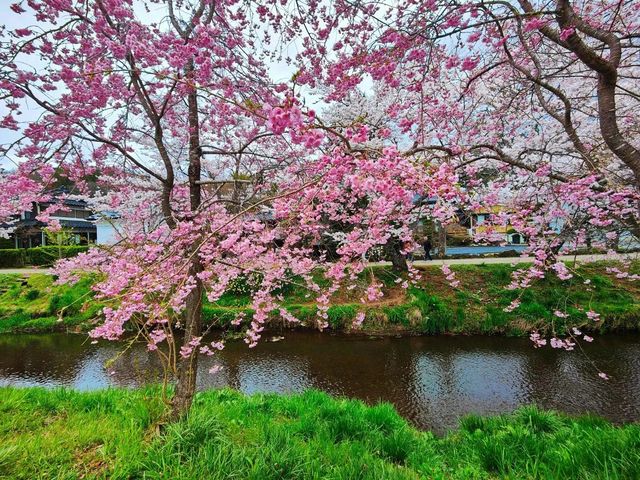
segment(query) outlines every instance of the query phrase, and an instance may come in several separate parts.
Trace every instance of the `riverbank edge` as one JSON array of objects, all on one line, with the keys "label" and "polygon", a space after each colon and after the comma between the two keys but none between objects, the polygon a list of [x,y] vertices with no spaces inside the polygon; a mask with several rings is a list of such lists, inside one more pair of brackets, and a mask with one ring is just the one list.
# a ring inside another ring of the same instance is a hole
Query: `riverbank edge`
[{"label": "riverbank edge", "polygon": [[[382,283],[385,295],[379,303],[365,304],[351,300],[362,293],[344,293],[337,303],[330,305],[326,319],[329,330],[347,334],[371,336],[451,335],[492,335],[525,336],[534,330],[561,335],[570,327],[576,326],[589,333],[602,333],[640,330],[640,287],[606,272],[608,264],[600,262],[576,266],[574,279],[564,282],[549,277],[524,291],[505,290],[514,267],[507,264],[464,265],[451,267],[461,284],[458,288],[451,288],[441,271],[435,266],[422,268],[427,279],[405,291],[398,286],[397,277],[386,269],[378,266],[368,270]],[[0,277],[0,333],[88,332],[95,325],[101,309],[100,304],[90,299],[92,279],[86,278],[74,286],[54,286],[50,275],[34,275],[24,278],[14,275],[5,275]],[[234,291],[224,296],[217,304],[205,303],[203,310],[204,321],[209,328],[228,331],[228,337],[241,336],[242,329],[231,324],[240,312],[249,318],[252,313],[244,287],[236,286]],[[285,294],[285,308],[302,321],[298,324],[285,324],[275,311],[267,326],[274,333],[293,329],[316,329],[318,325],[317,309],[300,292],[290,291]],[[522,304],[513,313],[504,310],[516,298],[520,298]],[[585,313],[591,308],[602,316],[598,322],[591,321]],[[561,319],[553,314],[562,304],[569,317]],[[360,328],[353,324],[359,311],[366,315]]]},{"label": "riverbank edge", "polygon": [[528,406],[509,414],[492,417],[468,416],[460,421],[460,428],[441,437],[413,428],[388,404],[366,406],[362,401],[336,398],[315,390],[293,395],[259,394],[248,396],[228,388],[197,393],[190,415],[177,423],[166,423],[166,408],[157,388],[100,390],[91,392],[57,389],[0,387],[0,476],[11,478],[161,478],[184,479],[209,478],[300,479],[340,478],[403,479],[428,478],[572,478],[637,478],[640,474],[640,424],[617,426],[594,416],[573,417]]}]

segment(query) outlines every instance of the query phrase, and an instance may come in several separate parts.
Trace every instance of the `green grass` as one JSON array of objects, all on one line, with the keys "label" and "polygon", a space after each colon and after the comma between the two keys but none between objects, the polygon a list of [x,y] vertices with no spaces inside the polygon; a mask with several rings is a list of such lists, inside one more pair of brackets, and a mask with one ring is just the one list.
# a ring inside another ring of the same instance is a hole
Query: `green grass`
[{"label": "green grass", "polygon": [[[440,301],[456,320],[447,326],[447,330],[456,333],[474,333],[520,335],[527,334],[533,329],[564,334],[565,326],[579,326],[587,331],[637,330],[640,326],[640,291],[634,283],[618,279],[606,273],[606,263],[591,263],[580,265],[574,269],[574,277],[567,281],[561,281],[552,275],[547,275],[544,279],[536,281],[531,287],[523,290],[508,290],[504,288],[510,283],[512,271],[523,266],[512,267],[508,264],[460,265],[452,267],[461,283],[458,289],[451,289],[428,270],[425,275],[435,281],[424,280],[423,290]],[[601,314],[602,321],[597,323],[588,320],[585,313],[589,308]],[[517,298],[521,299],[521,305],[512,312],[505,312],[504,308]],[[554,309],[569,313],[570,318],[564,321],[553,315]],[[639,268],[637,262],[632,269]]]},{"label": "green grass", "polygon": [[45,274],[36,274],[24,278],[17,275],[0,275],[0,333],[19,331],[46,331],[70,329],[89,329],[91,321],[99,315],[102,306],[93,299],[93,293],[90,288],[94,281],[90,276],[86,276],[74,285],[55,285],[53,277]]},{"label": "green grass", "polygon": [[[532,287],[524,290],[507,290],[514,267],[508,264],[462,265],[452,266],[460,282],[459,288],[452,289],[436,266],[425,267],[421,282],[405,292],[396,283],[397,275],[382,267],[369,268],[360,274],[353,290],[341,289],[327,312],[330,329],[349,330],[358,312],[362,311],[367,315],[362,329],[366,333],[482,334],[527,335],[533,329],[564,335],[567,326],[579,326],[586,331],[603,333],[614,330],[637,330],[640,326],[640,287],[629,281],[620,280],[606,273],[606,263],[592,263],[576,267],[574,279],[563,282],[552,276],[535,282]],[[92,278],[86,277],[74,286],[54,285],[50,276],[36,275],[23,279],[15,275],[0,276],[0,332],[67,330],[87,330],[100,315],[101,305],[93,300],[91,289]],[[250,294],[254,279],[237,279],[216,303],[204,302],[203,315],[206,324],[227,329],[239,313],[251,317]],[[313,299],[302,286],[299,278],[285,284],[278,291],[284,297],[283,306],[308,326],[316,326],[316,311]],[[372,277],[383,283],[386,295],[380,304],[369,305],[359,302]],[[601,314],[602,321],[597,323],[588,320],[585,313],[589,308]],[[504,308],[517,298],[521,300],[521,306],[512,312],[505,312]],[[554,310],[566,311],[571,316],[568,321],[554,317]],[[272,323],[277,326],[284,325],[275,310]],[[326,283],[319,273],[313,277],[320,284]],[[632,269],[640,270],[640,261]]]},{"label": "green grass", "polygon": [[343,305],[331,305],[327,311],[328,321],[331,328],[338,329],[343,329],[348,327],[349,323],[351,323],[357,314],[359,309],[358,305],[345,304]]},{"label": "green grass", "polygon": [[[403,332],[431,334],[451,333],[462,334],[503,334],[515,336],[528,335],[534,328],[563,335],[567,326],[579,326],[586,331],[637,330],[640,326],[640,291],[633,283],[615,279],[606,273],[606,263],[582,265],[575,269],[575,276],[572,280],[563,282],[551,276],[535,283],[531,288],[524,290],[507,290],[514,267],[508,264],[462,265],[452,266],[462,284],[456,290],[450,287],[437,267],[426,267],[423,272],[425,279],[391,302],[371,306],[358,303],[365,285],[373,276],[382,282],[388,295],[399,290],[395,280],[397,276],[384,267],[374,267],[366,270],[359,276],[356,289],[341,297],[328,311],[330,328],[348,331],[358,310],[367,313],[363,331],[371,333],[399,333]],[[239,312],[245,310],[250,298],[245,294],[231,294],[227,293],[213,306],[205,306],[205,318],[219,326],[225,326]],[[285,295],[284,307],[303,321],[313,325],[315,310],[304,290],[295,285],[290,285],[282,291]],[[591,309],[602,315],[602,321],[598,323],[587,320],[585,311]],[[505,312],[504,308],[519,296],[521,307],[512,312]],[[554,310],[566,311],[572,316],[567,322],[554,316]],[[591,284],[584,285],[587,278]]]},{"label": "green grass", "polygon": [[460,429],[440,438],[413,428],[388,404],[366,406],[361,401],[334,399],[316,390],[293,396],[261,395],[247,396],[229,389],[199,393],[188,417],[176,423],[163,424],[165,408],[156,390],[109,390],[86,393],[62,390],[0,388],[0,478],[23,479],[135,478],[158,479],[427,479],[561,478],[570,479],[631,479],[640,477],[640,425],[616,426],[594,417],[573,418],[527,406],[510,415],[488,418],[472,416],[462,420]]}]

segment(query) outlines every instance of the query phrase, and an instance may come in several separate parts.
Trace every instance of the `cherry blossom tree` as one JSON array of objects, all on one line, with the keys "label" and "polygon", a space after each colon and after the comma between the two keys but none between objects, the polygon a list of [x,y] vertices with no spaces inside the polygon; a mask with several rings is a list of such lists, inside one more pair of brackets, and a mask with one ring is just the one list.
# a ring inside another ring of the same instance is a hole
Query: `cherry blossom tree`
[{"label": "cherry blossom tree", "polygon": [[[633,1],[581,1],[453,2],[432,0],[425,2],[400,2],[390,8],[374,1],[354,4],[349,11],[354,20],[345,27],[351,34],[345,41],[334,44],[340,59],[325,71],[334,87],[334,96],[339,99],[365,79],[362,73],[393,88],[416,93],[412,100],[398,102],[393,106],[402,117],[404,130],[414,129],[419,143],[434,139],[453,147],[453,153],[465,152],[492,156],[515,167],[529,169],[539,160],[564,162],[570,157],[583,170],[617,177],[618,183],[638,182],[638,160],[640,152],[633,142],[638,133],[637,105],[640,98],[637,90],[639,9]],[[366,15],[370,19],[364,24],[356,20]]]},{"label": "cherry blossom tree", "polygon": [[[367,125],[373,135],[381,133],[396,145],[405,145],[404,154],[421,160],[426,166],[449,165],[469,195],[454,197],[458,208],[472,212],[495,210],[475,240],[504,243],[504,228],[511,228],[528,238],[527,254],[534,256],[533,266],[515,271],[511,288],[525,288],[549,273],[565,280],[575,275],[557,258],[559,253],[594,246],[613,248],[622,238],[638,242],[638,138],[639,119],[638,65],[640,6],[633,1],[472,1],[454,2],[433,0],[424,2],[404,1],[391,5],[375,1],[344,4],[342,31],[350,32],[332,45],[338,60],[328,62],[322,52],[309,52],[317,59],[306,78],[313,85],[320,76],[331,89],[330,97],[342,112],[351,112],[352,123]],[[621,278],[635,279],[626,269],[611,268]],[[595,319],[593,312],[576,322]],[[447,269],[446,276],[455,283],[455,275]],[[570,345],[556,339],[551,346]],[[348,126],[348,114],[338,123]]]},{"label": "cherry blossom tree", "polygon": [[[213,303],[237,280],[250,282],[253,317],[238,316],[232,324],[245,328],[248,346],[255,346],[268,318],[276,312],[289,322],[299,321],[279,305],[278,290],[288,281],[301,282],[317,299],[319,328],[326,326],[328,303],[341,282],[354,280],[365,266],[367,251],[390,240],[388,225],[394,223],[396,235],[408,238],[415,195],[430,195],[440,187],[421,166],[392,145],[385,145],[373,155],[365,148],[366,130],[334,130],[305,105],[296,76],[289,84],[272,80],[269,69],[282,55],[281,43],[297,36],[305,14],[297,4],[286,16],[280,3],[188,1],[68,1],[15,2],[3,13],[27,16],[29,27],[2,30],[0,92],[6,107],[1,127],[16,134],[3,148],[4,162],[14,165],[1,174],[0,219],[10,225],[12,216],[29,208],[32,202],[52,201],[52,206],[38,217],[45,223],[64,197],[51,198],[50,186],[61,177],[74,184],[73,196],[86,199],[97,212],[116,212],[120,218],[119,243],[110,247],[103,246],[58,265],[59,282],[75,281],[80,271],[96,273],[95,296],[106,304],[103,321],[90,333],[94,338],[118,339],[129,329],[157,352],[176,386],[172,399],[174,416],[187,411],[194,396],[198,355],[213,355],[224,343],[203,341],[202,301],[205,296]],[[331,263],[313,253],[337,221],[344,227],[337,241],[339,259]],[[320,288],[311,274],[321,267],[331,286]],[[374,283],[367,292],[368,299],[379,297],[380,285]]]}]

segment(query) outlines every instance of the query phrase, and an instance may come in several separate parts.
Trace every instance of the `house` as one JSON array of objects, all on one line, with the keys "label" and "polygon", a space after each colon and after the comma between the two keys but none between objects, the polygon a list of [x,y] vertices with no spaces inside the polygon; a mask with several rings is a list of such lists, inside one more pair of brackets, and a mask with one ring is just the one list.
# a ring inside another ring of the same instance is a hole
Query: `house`
[{"label": "house", "polygon": [[509,225],[489,225],[490,216],[501,213],[504,209],[499,204],[486,210],[482,210],[468,213],[465,219],[465,224],[469,237],[473,238],[477,234],[490,229],[497,234],[502,234],[506,242],[511,245],[522,245],[526,243],[525,237],[520,233],[516,231]]},{"label": "house", "polygon": [[[89,219],[93,213],[84,201],[79,200],[63,199],[62,203],[63,207],[51,213],[50,218],[59,222],[62,227],[70,236],[69,243],[73,244],[82,245],[95,242],[97,237],[95,224]],[[23,212],[12,225],[14,230],[10,238],[15,248],[29,248],[47,245],[46,224],[36,219],[39,214],[55,202],[43,202],[33,203],[31,210]],[[53,195],[67,193],[64,189],[59,189]]]},{"label": "house", "polygon": [[106,211],[92,216],[91,219],[95,225],[96,229],[96,243],[100,245],[113,245],[117,243],[121,240],[121,229],[122,227],[120,215],[116,212]]}]

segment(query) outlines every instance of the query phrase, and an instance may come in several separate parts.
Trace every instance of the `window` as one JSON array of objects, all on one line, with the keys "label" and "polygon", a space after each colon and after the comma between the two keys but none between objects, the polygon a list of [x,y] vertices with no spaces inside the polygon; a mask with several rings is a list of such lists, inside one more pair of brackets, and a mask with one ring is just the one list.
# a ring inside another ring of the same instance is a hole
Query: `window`
[{"label": "window", "polygon": [[89,210],[81,209],[72,209],[70,210],[58,210],[54,211],[51,215],[53,217],[67,218],[86,219],[91,216],[91,212]]},{"label": "window", "polygon": [[56,210],[51,213],[52,218],[53,217],[70,218],[74,218],[74,216],[73,211]]}]

